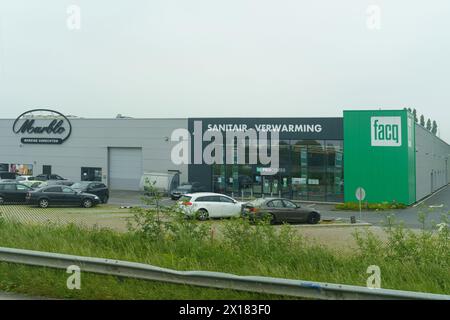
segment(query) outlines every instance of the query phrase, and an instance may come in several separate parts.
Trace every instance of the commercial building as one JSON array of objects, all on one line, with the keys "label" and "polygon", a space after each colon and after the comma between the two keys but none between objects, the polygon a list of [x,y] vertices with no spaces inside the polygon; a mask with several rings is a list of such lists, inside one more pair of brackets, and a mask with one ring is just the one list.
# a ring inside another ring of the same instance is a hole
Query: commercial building
[{"label": "commercial building", "polygon": [[[108,184],[112,190],[137,190],[143,172],[178,172],[182,181],[198,181],[210,190],[239,196],[244,195],[262,196],[279,195],[299,200],[336,202],[355,201],[355,189],[362,186],[366,192],[366,200],[370,202],[395,201],[410,204],[424,197],[449,183],[450,155],[450,146],[414,121],[412,114],[404,110],[344,111],[343,118],[200,118],[178,119],[91,119],[67,117],[55,111],[38,109],[26,112],[15,119],[0,119],[0,171],[13,171],[25,174],[55,173],[71,180],[97,180]],[[260,149],[265,145],[268,155],[272,153],[270,139],[275,133],[279,139],[277,169],[262,161],[251,147],[254,142],[249,138],[244,146],[245,162],[239,161],[239,146],[226,137],[241,132],[245,133],[254,132],[257,140],[267,135],[269,139],[263,144],[258,140]],[[211,163],[202,158],[213,140],[217,148],[211,154],[222,160]],[[228,150],[233,150],[231,162],[227,160]],[[257,162],[249,161],[253,154]],[[221,133],[220,139],[215,135]]]}]

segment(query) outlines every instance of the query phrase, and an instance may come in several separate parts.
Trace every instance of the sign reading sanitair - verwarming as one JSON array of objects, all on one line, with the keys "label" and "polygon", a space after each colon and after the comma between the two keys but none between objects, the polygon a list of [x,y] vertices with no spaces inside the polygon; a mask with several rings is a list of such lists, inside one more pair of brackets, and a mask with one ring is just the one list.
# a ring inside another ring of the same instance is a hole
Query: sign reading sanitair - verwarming
[{"label": "sign reading sanitair - verwarming", "polygon": [[26,144],[61,144],[68,139],[71,134],[72,128],[71,124],[68,118],[62,114],[56,111],[47,109],[35,109],[23,113],[16,119],[13,125],[13,132],[16,134],[21,136],[21,143]]},{"label": "sign reading sanitair - verwarming", "polygon": [[398,147],[402,145],[401,117],[395,116],[379,116],[375,117],[371,117],[371,145],[381,147]]}]

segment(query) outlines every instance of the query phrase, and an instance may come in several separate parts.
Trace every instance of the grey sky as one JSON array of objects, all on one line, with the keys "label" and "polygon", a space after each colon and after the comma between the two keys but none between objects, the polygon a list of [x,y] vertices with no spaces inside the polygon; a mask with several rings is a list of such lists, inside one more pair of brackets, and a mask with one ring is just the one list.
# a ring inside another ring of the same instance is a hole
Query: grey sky
[{"label": "grey sky", "polygon": [[[51,107],[65,113],[88,117],[112,117],[119,113],[136,117],[243,116],[281,117],[286,116],[342,116],[342,109],[388,108],[411,107],[439,122],[442,138],[450,142],[449,111],[450,91],[450,2],[446,0],[421,1],[403,0],[377,1],[353,0],[329,1],[271,0],[156,0],[150,1],[60,0],[29,1],[19,0],[0,0],[0,95],[1,117],[14,118],[21,112],[34,107]],[[366,8],[373,3],[381,7],[381,29],[377,32],[366,27]],[[71,31],[66,26],[67,8],[72,3],[81,7],[81,31]]]}]

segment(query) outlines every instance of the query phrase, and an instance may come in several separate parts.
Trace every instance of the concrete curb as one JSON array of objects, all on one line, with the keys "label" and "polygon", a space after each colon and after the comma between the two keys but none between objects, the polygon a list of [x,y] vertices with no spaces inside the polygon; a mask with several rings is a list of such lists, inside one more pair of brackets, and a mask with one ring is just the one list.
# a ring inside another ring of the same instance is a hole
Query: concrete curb
[{"label": "concrete curb", "polygon": [[306,228],[329,228],[348,227],[368,227],[373,225],[370,223],[365,222],[361,222],[359,223],[353,223],[355,224],[348,223],[344,223],[326,224],[306,225],[292,225],[293,227]]}]

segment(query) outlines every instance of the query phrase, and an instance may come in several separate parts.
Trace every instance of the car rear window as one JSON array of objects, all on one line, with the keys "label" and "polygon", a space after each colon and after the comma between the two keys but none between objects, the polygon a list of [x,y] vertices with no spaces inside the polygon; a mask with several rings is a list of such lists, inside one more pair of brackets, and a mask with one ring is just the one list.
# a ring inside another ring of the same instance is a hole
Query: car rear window
[{"label": "car rear window", "polygon": [[276,199],[278,200],[273,200],[267,203],[267,206],[270,207],[279,208],[283,208],[284,206],[284,204],[282,200]]},{"label": "car rear window", "polygon": [[204,197],[200,197],[195,200],[197,202],[221,202],[220,196],[202,196]]},{"label": "car rear window", "polygon": [[188,196],[182,196],[180,199],[181,202],[188,202],[190,201],[192,197]]}]

